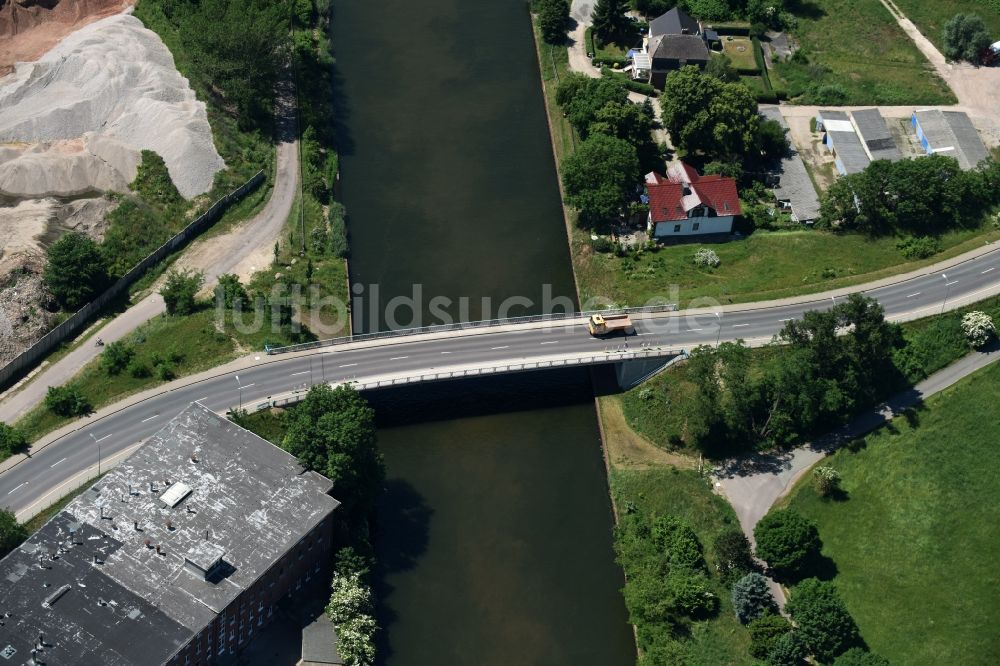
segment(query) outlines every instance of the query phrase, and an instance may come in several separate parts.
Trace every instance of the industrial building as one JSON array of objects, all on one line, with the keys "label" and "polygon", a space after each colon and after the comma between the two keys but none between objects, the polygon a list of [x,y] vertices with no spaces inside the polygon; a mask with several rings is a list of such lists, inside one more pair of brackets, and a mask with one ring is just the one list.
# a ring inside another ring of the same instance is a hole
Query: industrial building
[{"label": "industrial building", "polygon": [[837,170],[842,175],[854,174],[862,171],[867,167],[871,160],[848,114],[844,111],[820,110],[816,120],[816,129],[824,133],[824,143],[834,156]]},{"label": "industrial building", "polygon": [[304,469],[293,456],[195,402],[174,418],[131,456],[70,503],[21,546],[0,561],[0,659],[0,663],[89,666],[164,665],[179,666],[230,662],[274,616],[276,604],[288,595],[326,581],[332,561],[332,518],[338,502],[328,495],[333,483],[320,475]]},{"label": "industrial building", "polygon": [[962,112],[927,109],[915,111],[911,116],[911,122],[923,147],[927,154],[942,154],[956,158],[961,168],[966,170],[975,168],[980,162],[988,156],[988,152],[977,131],[966,114]]},{"label": "industrial building", "polygon": [[883,117],[877,108],[851,111],[852,123],[861,141],[862,146],[870,161],[881,160],[897,161],[902,159],[902,155],[893,138]]}]

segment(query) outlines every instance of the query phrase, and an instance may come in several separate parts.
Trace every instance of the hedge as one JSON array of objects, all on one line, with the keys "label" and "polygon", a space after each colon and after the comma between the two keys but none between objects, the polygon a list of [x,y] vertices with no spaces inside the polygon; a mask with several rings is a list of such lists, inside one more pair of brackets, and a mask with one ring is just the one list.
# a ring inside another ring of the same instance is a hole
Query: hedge
[{"label": "hedge", "polygon": [[738,36],[748,36],[750,33],[751,25],[747,23],[738,22],[740,23],[723,23],[707,26],[707,29],[713,30],[721,36],[729,35]]},{"label": "hedge", "polygon": [[601,57],[596,57],[592,59],[592,63],[595,67],[608,66],[613,66],[617,63],[621,69],[623,68],[632,62],[627,58]]},{"label": "hedge", "polygon": [[753,36],[752,41],[755,59],[760,70],[760,74],[768,91],[773,89],[770,81],[765,59],[764,58],[762,47],[758,38]]},{"label": "hedge", "polygon": [[593,28],[587,28],[585,32],[585,46],[587,50],[588,55],[596,55],[597,51],[593,36]]},{"label": "hedge", "polygon": [[616,77],[624,86],[628,90],[648,96],[655,97],[659,95],[660,91],[653,86],[648,84],[633,80],[628,76],[607,67],[602,67],[601,71],[603,76],[608,77]]}]

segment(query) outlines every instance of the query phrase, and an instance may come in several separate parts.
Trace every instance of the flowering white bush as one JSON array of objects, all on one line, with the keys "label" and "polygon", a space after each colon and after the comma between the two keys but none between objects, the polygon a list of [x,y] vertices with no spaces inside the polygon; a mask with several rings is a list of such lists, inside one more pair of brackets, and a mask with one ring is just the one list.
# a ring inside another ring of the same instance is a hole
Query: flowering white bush
[{"label": "flowering white bush", "polygon": [[710,267],[714,268],[720,265],[721,261],[717,254],[712,250],[707,248],[701,248],[694,254],[694,263],[699,266]]},{"label": "flowering white bush", "polygon": [[973,311],[964,315],[961,322],[962,328],[970,345],[974,348],[981,348],[993,338],[996,334],[996,327],[991,317],[986,313],[979,311]]},{"label": "flowering white bush", "polygon": [[374,634],[378,628],[373,616],[373,608],[370,588],[361,582],[360,572],[344,575],[338,573],[333,576],[331,599],[327,607],[327,612],[336,629],[338,642],[338,650],[348,666],[373,666],[375,658]]}]

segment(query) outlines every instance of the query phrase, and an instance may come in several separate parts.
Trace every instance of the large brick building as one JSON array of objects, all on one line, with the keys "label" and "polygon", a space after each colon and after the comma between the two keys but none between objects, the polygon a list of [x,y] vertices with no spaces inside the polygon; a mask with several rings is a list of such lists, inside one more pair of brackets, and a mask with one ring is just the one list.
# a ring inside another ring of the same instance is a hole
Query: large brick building
[{"label": "large brick building", "polygon": [[327,578],[332,558],[332,515],[339,502],[330,497],[331,481],[301,467],[293,456],[195,403],[172,420],[124,462],[72,502],[26,542],[0,562],[0,663],[29,663],[118,666],[128,664],[186,666],[228,662],[269,622],[279,599]]}]

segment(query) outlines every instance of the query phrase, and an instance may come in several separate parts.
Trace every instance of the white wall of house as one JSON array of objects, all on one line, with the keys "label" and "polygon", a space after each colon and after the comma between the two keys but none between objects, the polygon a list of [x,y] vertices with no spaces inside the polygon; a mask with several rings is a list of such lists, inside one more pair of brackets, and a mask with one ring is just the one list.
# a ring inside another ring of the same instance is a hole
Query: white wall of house
[{"label": "white wall of house", "polygon": [[649,226],[654,228],[652,230],[654,238],[664,238],[712,234],[731,233],[734,216],[706,217],[694,217],[679,221],[659,222],[653,225],[650,215]]}]

